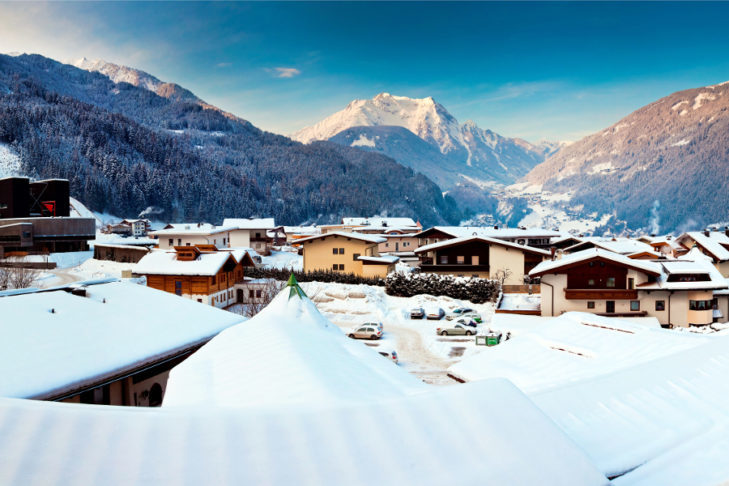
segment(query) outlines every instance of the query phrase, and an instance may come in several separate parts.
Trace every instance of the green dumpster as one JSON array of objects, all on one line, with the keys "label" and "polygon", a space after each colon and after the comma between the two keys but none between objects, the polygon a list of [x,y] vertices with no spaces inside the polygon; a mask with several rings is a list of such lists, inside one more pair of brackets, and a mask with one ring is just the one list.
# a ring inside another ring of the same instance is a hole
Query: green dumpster
[{"label": "green dumpster", "polygon": [[489,346],[494,346],[499,344],[501,339],[502,334],[493,332],[485,335],[486,339],[486,345]]}]

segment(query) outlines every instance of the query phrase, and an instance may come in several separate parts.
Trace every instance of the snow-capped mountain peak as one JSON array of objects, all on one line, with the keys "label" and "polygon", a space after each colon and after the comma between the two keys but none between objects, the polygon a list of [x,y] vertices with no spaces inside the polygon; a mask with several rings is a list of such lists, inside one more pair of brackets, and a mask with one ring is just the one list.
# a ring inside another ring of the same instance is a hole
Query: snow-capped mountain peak
[{"label": "snow-capped mountain peak", "polygon": [[[293,139],[307,143],[317,140],[329,140],[348,129],[370,127],[402,127],[434,147],[451,162],[447,165],[441,164],[442,170],[452,172],[457,179],[459,173],[478,180],[489,181],[512,182],[545,158],[542,149],[520,140],[503,137],[489,130],[480,129],[472,119],[461,125],[453,115],[432,97],[412,98],[383,92],[370,99],[357,99],[351,102],[342,110],[309,127],[303,129],[292,135]],[[377,150],[386,153],[401,153],[399,149],[378,146]],[[438,180],[437,174],[428,174]],[[357,136],[370,136],[358,132]],[[349,136],[343,138],[349,140]]]}]

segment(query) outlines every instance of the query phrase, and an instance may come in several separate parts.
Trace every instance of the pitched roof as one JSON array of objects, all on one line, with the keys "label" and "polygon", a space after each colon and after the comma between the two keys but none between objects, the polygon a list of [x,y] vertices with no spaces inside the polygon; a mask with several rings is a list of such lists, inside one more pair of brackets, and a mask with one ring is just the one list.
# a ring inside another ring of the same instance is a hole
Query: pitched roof
[{"label": "pitched roof", "polygon": [[275,218],[225,218],[223,222],[223,226],[238,229],[263,229],[268,230],[276,228],[275,222]]},{"label": "pitched roof", "polygon": [[8,397],[41,398],[51,397],[93,383],[98,383],[125,370],[131,370],[206,341],[220,331],[243,320],[240,316],[148,287],[126,282],[108,282],[95,285],[85,281],[86,296],[78,296],[62,290],[34,292],[0,298],[0,375],[0,396]]},{"label": "pitched roof", "polygon": [[415,250],[416,254],[430,251],[453,246],[456,246],[474,241],[480,242],[492,245],[502,246],[510,248],[514,248],[522,251],[534,253],[546,256],[551,254],[548,251],[524,245],[509,242],[495,238],[482,237],[478,236],[464,236],[422,246]]},{"label": "pitched roof", "polygon": [[210,235],[233,230],[235,227],[223,226],[217,226],[207,223],[186,223],[182,224],[170,224],[171,228],[154,231],[148,234],[155,236],[176,235],[183,235],[187,234],[192,235]]},{"label": "pitched roof", "polygon": [[646,243],[636,240],[628,238],[614,238],[592,237],[583,238],[581,242],[565,249],[566,252],[571,252],[580,251],[594,246],[595,247],[621,254],[633,254],[645,251],[653,251],[653,247]]},{"label": "pitched roof", "polygon": [[717,261],[725,261],[729,260],[729,249],[722,245],[729,245],[729,237],[723,232],[711,231],[707,237],[703,232],[691,232],[685,233],[676,240],[680,242],[686,241],[689,238],[713,256]]},{"label": "pitched roof", "polygon": [[332,236],[336,236],[360,240],[365,242],[372,243],[382,243],[386,241],[386,239],[378,235],[372,235],[359,233],[341,232],[329,232],[324,234],[312,236],[305,238],[299,239],[295,242],[300,243],[308,242]]},{"label": "pitched roof", "polygon": [[208,252],[201,252],[199,256],[194,260],[186,261],[177,259],[177,252],[166,250],[155,250],[144,256],[134,267],[134,272],[143,275],[176,275],[199,276],[215,276],[227,261],[232,258],[238,262],[231,252],[226,251]]},{"label": "pitched roof", "polygon": [[550,273],[558,273],[557,271],[561,269],[597,258],[607,260],[617,264],[631,268],[650,274],[657,276],[661,274],[661,268],[659,264],[654,262],[632,259],[623,255],[609,251],[597,248],[591,248],[577,252],[563,255],[560,259],[540,262],[535,268],[530,271],[529,275],[533,277],[539,276]]},{"label": "pitched roof", "polygon": [[456,237],[477,236],[487,238],[545,238],[560,237],[562,234],[556,231],[539,228],[504,228],[482,227],[452,226],[435,226],[419,233],[415,236],[419,236],[434,230]]}]

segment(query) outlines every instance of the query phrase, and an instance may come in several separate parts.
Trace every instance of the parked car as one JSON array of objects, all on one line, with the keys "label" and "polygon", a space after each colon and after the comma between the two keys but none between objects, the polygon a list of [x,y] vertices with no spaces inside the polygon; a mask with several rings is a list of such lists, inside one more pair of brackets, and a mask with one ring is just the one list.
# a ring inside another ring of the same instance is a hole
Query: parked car
[{"label": "parked car", "polygon": [[456,323],[466,325],[474,328],[478,327],[476,321],[468,317],[464,316],[464,317],[460,318],[455,321]]},{"label": "parked car", "polygon": [[362,324],[359,326],[369,326],[376,327],[381,331],[383,331],[383,324],[380,322],[367,322]]},{"label": "parked car", "polygon": [[384,347],[380,347],[377,351],[378,353],[387,358],[391,360],[396,364],[400,361],[398,361],[398,356],[396,350],[390,348]]},{"label": "parked car", "polygon": [[452,335],[465,335],[469,336],[474,335],[477,331],[472,327],[461,323],[457,323],[451,327],[445,328],[437,328],[436,333],[443,336]]},{"label": "parked car", "polygon": [[481,315],[477,313],[473,312],[469,313],[467,313],[462,316],[463,318],[467,318],[472,320],[479,324],[483,322]]},{"label": "parked car", "polygon": [[413,319],[421,319],[425,317],[425,312],[423,308],[422,307],[418,307],[410,310],[410,318]]},{"label": "parked car", "polygon": [[369,323],[371,324],[366,324],[353,328],[348,335],[350,338],[365,339],[371,339],[373,340],[381,338],[383,331],[373,323]]},{"label": "parked car", "polygon": [[444,310],[442,308],[438,307],[428,308],[426,315],[427,319],[432,320],[439,320],[443,318],[445,314]]},{"label": "parked car", "polygon": [[452,320],[456,318],[461,317],[465,314],[475,312],[474,309],[465,307],[459,307],[455,309],[454,309],[447,314],[446,317],[447,320]]}]

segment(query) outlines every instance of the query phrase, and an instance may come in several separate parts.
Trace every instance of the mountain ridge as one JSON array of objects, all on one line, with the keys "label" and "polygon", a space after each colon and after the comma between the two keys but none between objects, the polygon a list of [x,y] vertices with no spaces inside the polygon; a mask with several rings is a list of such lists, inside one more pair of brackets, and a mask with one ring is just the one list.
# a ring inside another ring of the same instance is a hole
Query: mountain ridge
[{"label": "mountain ridge", "polygon": [[[352,100],[346,107],[315,124],[295,132],[292,138],[306,144],[314,140],[335,140],[336,135],[345,130],[357,127],[394,126],[405,128],[424,141],[437,148],[448,163],[438,171],[428,168],[421,172],[434,179],[445,181],[450,187],[469,179],[485,182],[512,183],[544,159],[554,149],[534,145],[524,140],[504,137],[490,130],[481,129],[471,120],[462,124],[441,105],[431,97],[418,99],[381,93],[372,98]],[[377,150],[394,158],[405,165],[420,170],[410,161],[398,159],[397,151],[391,151],[384,145]]]}]

